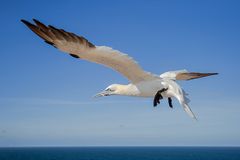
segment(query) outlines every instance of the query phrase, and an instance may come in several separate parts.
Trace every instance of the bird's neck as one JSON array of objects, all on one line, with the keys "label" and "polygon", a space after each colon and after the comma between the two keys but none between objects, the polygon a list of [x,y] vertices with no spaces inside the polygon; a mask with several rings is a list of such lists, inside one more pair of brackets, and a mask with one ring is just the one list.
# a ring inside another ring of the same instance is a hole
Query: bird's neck
[{"label": "bird's neck", "polygon": [[118,94],[121,95],[131,96],[135,96],[139,94],[139,92],[136,86],[132,84],[127,84],[129,85],[119,85],[118,90]]}]

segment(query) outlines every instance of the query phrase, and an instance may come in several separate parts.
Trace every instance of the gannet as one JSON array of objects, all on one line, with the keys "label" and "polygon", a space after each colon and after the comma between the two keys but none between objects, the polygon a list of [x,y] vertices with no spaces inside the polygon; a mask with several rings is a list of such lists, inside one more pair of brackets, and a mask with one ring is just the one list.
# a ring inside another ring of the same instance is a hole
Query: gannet
[{"label": "gannet", "polygon": [[21,21],[30,29],[47,43],[62,51],[67,53],[71,56],[75,58],[85,60],[106,66],[115,70],[127,78],[131,82],[127,85],[119,84],[113,84],[109,86],[103,91],[97,94],[95,97],[100,97],[104,96],[117,95],[133,96],[144,97],[153,97],[153,105],[154,107],[160,104],[160,100],[164,98],[168,99],[169,107],[173,108],[172,102],[172,98],[176,98],[190,117],[196,119],[196,117],[188,105],[189,101],[185,92],[176,82],[178,80],[190,80],[204,77],[219,74],[217,73],[207,73],[189,72],[186,70],[171,71],[158,75],[147,72],[142,69],[133,58],[119,51],[106,46],[97,46],[93,44],[83,37],[70,32],[64,31],[66,30],[56,28],[50,25],[47,26],[33,18],[34,24],[22,19]]}]

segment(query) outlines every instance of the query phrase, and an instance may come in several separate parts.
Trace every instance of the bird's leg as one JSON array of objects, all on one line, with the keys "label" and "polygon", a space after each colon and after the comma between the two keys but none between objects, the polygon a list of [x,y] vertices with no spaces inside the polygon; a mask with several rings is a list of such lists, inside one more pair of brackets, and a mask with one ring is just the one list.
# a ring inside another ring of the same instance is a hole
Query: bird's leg
[{"label": "bird's leg", "polygon": [[155,108],[159,103],[160,105],[160,100],[163,99],[162,95],[157,92],[157,93],[154,98],[153,105]]},{"label": "bird's leg", "polygon": [[164,98],[162,97],[161,93],[167,90],[169,88],[164,88],[160,90],[155,94],[153,102],[153,106],[156,107],[159,103],[160,105],[160,100]]},{"label": "bird's leg", "polygon": [[168,103],[170,108],[173,108],[172,101],[172,100],[169,96],[168,99]]}]

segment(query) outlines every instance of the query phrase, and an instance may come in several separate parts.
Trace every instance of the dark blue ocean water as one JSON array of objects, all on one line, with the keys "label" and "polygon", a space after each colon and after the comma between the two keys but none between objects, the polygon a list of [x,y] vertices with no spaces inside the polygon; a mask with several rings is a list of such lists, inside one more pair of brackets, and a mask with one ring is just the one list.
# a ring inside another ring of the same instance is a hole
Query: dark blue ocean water
[{"label": "dark blue ocean water", "polygon": [[43,147],[39,148],[35,147],[33,148],[0,148],[0,160],[240,160],[240,147],[65,147]]}]

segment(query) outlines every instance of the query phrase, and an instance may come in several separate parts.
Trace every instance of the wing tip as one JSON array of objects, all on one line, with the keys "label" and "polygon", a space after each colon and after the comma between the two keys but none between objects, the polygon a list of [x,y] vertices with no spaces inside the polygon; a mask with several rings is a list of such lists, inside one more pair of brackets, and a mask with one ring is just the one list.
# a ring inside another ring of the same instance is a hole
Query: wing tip
[{"label": "wing tip", "polygon": [[36,25],[41,26],[45,26],[43,23],[38,20],[34,18],[32,19]]},{"label": "wing tip", "polygon": [[218,75],[220,73],[215,73],[217,72],[213,73],[207,73],[211,76],[212,75]]},{"label": "wing tip", "polygon": [[[20,21],[27,25],[34,25],[28,21],[24,19],[20,19]],[[42,23],[40,21],[34,18],[32,20],[36,23]]]},{"label": "wing tip", "polygon": [[36,23],[40,22],[40,21],[34,18],[32,20]]},{"label": "wing tip", "polygon": [[32,25],[34,24],[32,24],[26,20],[22,19],[20,21],[26,25],[28,26]]},{"label": "wing tip", "polygon": [[[220,73],[206,73],[205,76],[202,77],[205,77],[217,75]],[[201,78],[201,77],[200,76],[200,78]]]}]

